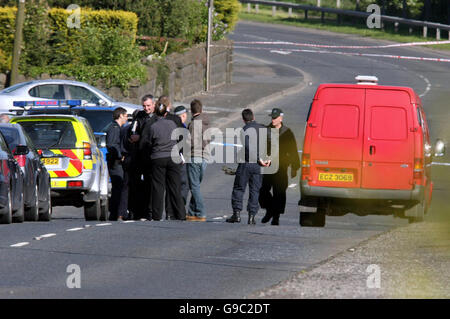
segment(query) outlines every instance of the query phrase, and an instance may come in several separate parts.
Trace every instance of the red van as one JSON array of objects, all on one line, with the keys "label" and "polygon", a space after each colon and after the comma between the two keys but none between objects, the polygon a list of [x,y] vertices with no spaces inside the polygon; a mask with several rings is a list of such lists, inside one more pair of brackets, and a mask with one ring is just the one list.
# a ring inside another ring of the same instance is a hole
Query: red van
[{"label": "red van", "polygon": [[352,213],[360,215],[377,214],[393,214],[407,218],[412,222],[423,220],[431,201],[433,186],[431,179],[432,148],[430,142],[428,126],[420,98],[411,88],[401,87],[379,86],[377,77],[365,76],[357,76],[358,84],[322,84],[317,89],[307,119],[303,146],[301,179],[300,222],[301,226],[313,226],[324,227],[326,214],[336,216]]}]

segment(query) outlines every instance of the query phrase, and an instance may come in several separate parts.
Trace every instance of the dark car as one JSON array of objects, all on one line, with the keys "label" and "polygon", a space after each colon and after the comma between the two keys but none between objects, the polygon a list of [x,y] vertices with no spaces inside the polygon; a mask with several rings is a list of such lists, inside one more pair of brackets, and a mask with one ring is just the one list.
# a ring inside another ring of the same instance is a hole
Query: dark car
[{"label": "dark car", "polygon": [[50,221],[52,212],[51,203],[50,176],[45,166],[41,161],[41,159],[30,138],[24,130],[19,124],[0,124],[0,132],[3,136],[9,148],[24,174],[24,215],[26,221],[38,221],[36,220],[46,221]]},{"label": "dark car", "polygon": [[[12,221],[17,222],[24,222],[24,197],[23,195],[24,175],[18,163],[15,159],[6,142],[1,133],[0,136],[0,163],[1,167],[0,172],[0,224],[10,224]],[[22,146],[18,146],[15,151],[16,155],[26,155],[26,148]]]}]

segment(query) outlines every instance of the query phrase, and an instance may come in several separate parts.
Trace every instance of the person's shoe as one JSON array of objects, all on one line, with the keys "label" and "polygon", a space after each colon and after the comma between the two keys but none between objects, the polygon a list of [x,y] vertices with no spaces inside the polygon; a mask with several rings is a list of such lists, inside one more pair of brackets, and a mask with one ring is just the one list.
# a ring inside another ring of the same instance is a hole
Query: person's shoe
[{"label": "person's shoe", "polygon": [[206,222],[206,217],[195,216],[187,215],[186,217],[186,221],[191,221],[202,222]]},{"label": "person's shoe", "polygon": [[267,210],[266,213],[263,218],[262,217],[261,223],[266,223],[270,221],[270,219],[273,217]]},{"label": "person's shoe", "polygon": [[250,214],[249,213],[248,224],[251,225],[256,225],[255,216]]},{"label": "person's shoe", "polygon": [[277,225],[278,227],[279,223],[279,216],[274,216],[272,220],[271,225]]},{"label": "person's shoe", "polygon": [[230,218],[226,219],[226,222],[231,223],[240,223],[241,219],[240,216],[240,212],[234,212],[232,216]]}]

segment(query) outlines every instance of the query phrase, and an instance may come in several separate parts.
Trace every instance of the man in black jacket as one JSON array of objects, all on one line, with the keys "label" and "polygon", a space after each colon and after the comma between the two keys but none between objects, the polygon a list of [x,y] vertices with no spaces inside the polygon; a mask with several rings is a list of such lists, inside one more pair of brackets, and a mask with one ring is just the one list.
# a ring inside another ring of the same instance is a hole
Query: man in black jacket
[{"label": "man in black jacket", "polygon": [[243,145],[238,166],[236,172],[232,195],[232,203],[233,215],[225,221],[233,224],[241,221],[240,213],[243,208],[243,197],[248,183],[249,187],[249,196],[247,208],[248,214],[248,224],[252,225],[256,224],[255,217],[259,209],[258,200],[259,193],[262,183],[261,166],[267,166],[260,159],[264,150],[259,150],[261,132],[266,133],[267,128],[259,123],[255,122],[253,112],[249,109],[242,110],[242,117],[245,124],[241,137],[241,141]]},{"label": "man in black jacket", "polygon": [[271,225],[279,225],[279,215],[284,213],[286,204],[286,192],[288,185],[288,168],[291,167],[291,178],[295,177],[300,166],[300,161],[295,137],[292,131],[282,123],[284,114],[280,108],[274,108],[270,115],[272,119],[268,132],[269,136],[268,141],[268,153],[272,149],[270,144],[276,142],[271,140],[270,128],[278,130],[279,140],[279,150],[278,154],[271,154],[272,159],[278,156],[279,168],[277,172],[273,174],[264,174],[263,181],[259,196],[260,207],[266,209],[266,213],[261,222],[266,223],[272,219]]},{"label": "man in black jacket", "polygon": [[128,194],[124,190],[124,186],[126,182],[124,178],[124,171],[122,165],[124,159],[122,142],[123,138],[121,128],[127,121],[127,112],[123,107],[118,107],[113,112],[113,121],[106,132],[107,163],[109,175],[111,179],[112,187],[110,206],[110,220],[123,220],[127,218],[127,212]]},{"label": "man in black jacket", "polygon": [[139,144],[145,125],[151,118],[153,116],[155,104],[153,95],[147,93],[141,100],[143,109],[133,114],[133,119],[128,132],[127,140],[129,143],[132,153],[130,164],[129,177],[129,191],[130,197],[129,204],[129,208],[135,220],[143,218],[148,218],[150,213],[149,209],[151,192],[150,183],[151,177],[149,163],[144,162],[141,152],[139,152]]}]

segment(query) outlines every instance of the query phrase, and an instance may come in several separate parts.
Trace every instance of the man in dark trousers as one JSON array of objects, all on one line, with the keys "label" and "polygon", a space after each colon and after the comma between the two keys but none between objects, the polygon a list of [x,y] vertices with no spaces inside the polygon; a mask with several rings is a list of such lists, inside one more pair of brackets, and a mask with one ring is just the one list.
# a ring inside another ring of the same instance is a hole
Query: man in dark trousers
[{"label": "man in dark trousers", "polygon": [[233,215],[225,221],[231,223],[239,223],[241,220],[240,214],[243,208],[243,197],[248,183],[249,187],[249,196],[247,208],[248,214],[248,224],[252,225],[256,225],[255,216],[259,209],[258,199],[259,193],[262,183],[261,166],[267,166],[260,159],[260,152],[259,148],[260,134],[266,134],[267,128],[259,123],[255,122],[253,112],[249,109],[242,110],[242,117],[245,124],[241,138],[243,145],[238,166],[236,172],[232,195],[232,203]]},{"label": "man in dark trousers", "polygon": [[172,208],[175,219],[182,220],[186,219],[185,207],[180,192],[181,187],[180,183],[180,166],[172,158],[172,149],[176,146],[177,141],[171,139],[172,132],[177,128],[174,122],[165,118],[167,111],[166,105],[157,102],[155,109],[155,121],[150,127],[148,134],[142,135],[143,143],[143,147],[148,149],[146,153],[150,155],[152,171],[152,219],[157,221],[161,220],[163,214],[164,194],[167,190],[168,199]]},{"label": "man in dark trousers", "polygon": [[[280,108],[274,108],[270,115],[272,119],[271,123],[268,127],[268,151],[271,156],[273,162],[276,156],[279,162],[279,168],[277,172],[273,174],[264,174],[263,181],[259,196],[260,207],[266,209],[266,213],[261,222],[266,223],[272,219],[271,225],[279,225],[279,215],[284,213],[286,204],[286,192],[288,185],[288,168],[291,167],[291,178],[295,177],[300,166],[300,161],[295,137],[292,131],[282,123],[284,114]],[[279,136],[279,150],[278,154],[270,154],[271,147],[270,143],[275,143],[276,141],[271,140],[271,134],[270,129],[278,130]]]},{"label": "man in dark trousers", "polygon": [[121,134],[121,128],[127,121],[127,112],[123,107],[118,107],[113,112],[113,122],[106,131],[107,135],[106,134],[107,159],[108,171],[111,179],[112,187],[110,206],[110,220],[123,220],[127,218],[128,191],[126,187],[127,181],[125,180],[124,171],[122,165],[124,159],[122,143],[123,137]]},{"label": "man in dark trousers", "polygon": [[128,132],[128,136],[127,140],[132,153],[131,157],[129,175],[129,192],[130,196],[129,201],[129,208],[133,219],[138,220],[142,218],[148,218],[150,211],[149,211],[151,191],[150,186],[150,170],[149,163],[144,162],[142,155],[139,151],[139,142],[145,125],[153,115],[154,111],[154,95],[148,94],[141,99],[143,109],[133,114],[133,119]]}]

